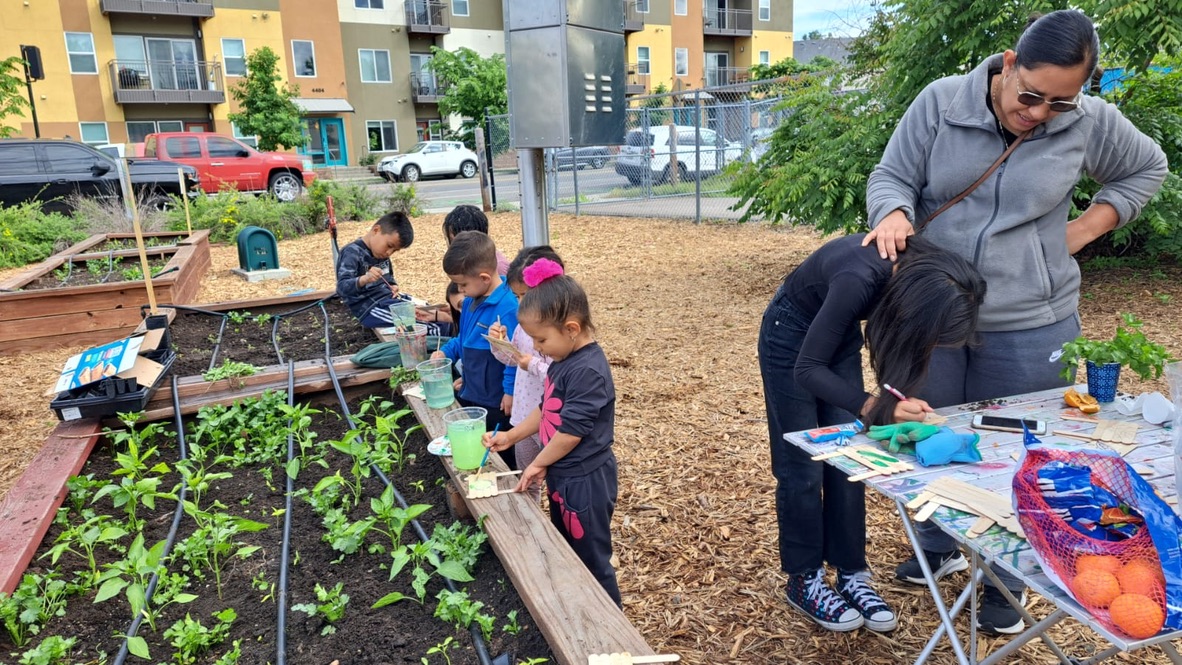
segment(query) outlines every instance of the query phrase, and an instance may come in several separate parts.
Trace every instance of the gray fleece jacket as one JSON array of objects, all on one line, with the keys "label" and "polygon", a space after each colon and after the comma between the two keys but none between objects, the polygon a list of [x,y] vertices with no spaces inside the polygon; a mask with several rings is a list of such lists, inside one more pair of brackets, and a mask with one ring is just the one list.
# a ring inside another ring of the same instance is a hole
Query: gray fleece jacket
[{"label": "gray fleece jacket", "polygon": [[[1076,313],[1081,274],[1066,245],[1066,228],[1073,190],[1084,173],[1104,185],[1093,200],[1114,206],[1121,226],[1135,218],[1160,187],[1167,173],[1167,161],[1160,147],[1134,127],[1114,106],[1099,98],[1084,95],[1077,110],[1060,114],[1037,128],[990,177],[969,196],[932,221],[923,232],[924,236],[972,261],[987,281],[987,293],[979,314],[981,331],[1025,330],[1052,324]],[[996,120],[986,104],[990,74],[1002,71],[1002,54],[993,55],[966,75],[948,77],[927,85],[905,113],[867,184],[868,219],[872,228],[898,208],[917,226],[942,204],[959,194],[985,172],[1006,147]]]}]

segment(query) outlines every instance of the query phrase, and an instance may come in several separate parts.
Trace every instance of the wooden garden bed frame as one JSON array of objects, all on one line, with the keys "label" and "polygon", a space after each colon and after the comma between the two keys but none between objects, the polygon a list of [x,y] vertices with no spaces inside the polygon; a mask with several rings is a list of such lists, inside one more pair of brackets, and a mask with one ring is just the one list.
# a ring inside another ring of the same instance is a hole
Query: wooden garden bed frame
[{"label": "wooden garden bed frame", "polygon": [[[107,258],[110,253],[89,251],[109,240],[133,240],[134,234],[97,234],[0,283],[0,355],[35,351],[71,345],[105,343],[130,334],[142,320],[140,307],[148,303],[146,288],[143,281],[123,281],[110,283],[21,291],[24,286],[50,273],[71,260],[94,260]],[[211,265],[208,230],[199,230],[190,234],[183,232],[148,233],[148,237],[177,238],[176,248],[147,247],[149,257],[174,252],[164,269],[177,268],[152,281],[157,301],[163,304],[188,304],[196,298],[202,279]],[[115,250],[114,256],[139,256],[135,250]]]}]

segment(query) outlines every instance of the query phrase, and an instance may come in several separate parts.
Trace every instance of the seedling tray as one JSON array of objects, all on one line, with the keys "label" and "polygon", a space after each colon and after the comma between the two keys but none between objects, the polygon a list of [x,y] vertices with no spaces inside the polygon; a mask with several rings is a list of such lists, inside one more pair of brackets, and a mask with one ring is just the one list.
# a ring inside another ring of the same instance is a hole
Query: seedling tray
[{"label": "seedling tray", "polygon": [[169,372],[176,359],[176,354],[170,349],[161,349],[143,355],[149,359],[159,363],[165,367],[150,385],[141,387],[135,379],[109,377],[92,384],[61,392],[51,401],[50,406],[61,421],[70,421],[85,418],[112,416],[121,413],[142,411]]}]

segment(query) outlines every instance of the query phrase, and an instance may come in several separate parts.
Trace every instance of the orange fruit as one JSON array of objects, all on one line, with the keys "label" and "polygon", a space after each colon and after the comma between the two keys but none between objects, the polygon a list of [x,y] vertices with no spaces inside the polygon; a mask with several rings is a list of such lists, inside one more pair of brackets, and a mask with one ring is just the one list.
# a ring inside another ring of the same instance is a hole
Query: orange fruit
[{"label": "orange fruit", "polygon": [[1118,628],[1132,637],[1139,639],[1145,639],[1155,635],[1163,628],[1165,617],[1164,611],[1159,603],[1151,598],[1140,594],[1123,594],[1113,600],[1109,608],[1110,616],[1113,622]]},{"label": "orange fruit", "polygon": [[1086,554],[1078,556],[1075,562],[1075,571],[1077,575],[1083,572],[1091,570],[1100,570],[1115,575],[1117,571],[1121,568],[1121,564],[1120,560],[1113,556],[1107,555],[1102,555]]},{"label": "orange fruit", "polygon": [[1101,608],[1108,607],[1111,602],[1121,594],[1121,588],[1117,579],[1112,573],[1093,569],[1079,573],[1071,582],[1071,589],[1081,604]]},{"label": "orange fruit", "polygon": [[1164,579],[1160,567],[1153,562],[1143,559],[1136,559],[1125,564],[1116,574],[1122,593],[1127,594],[1136,594],[1153,597],[1159,595],[1164,587]]}]

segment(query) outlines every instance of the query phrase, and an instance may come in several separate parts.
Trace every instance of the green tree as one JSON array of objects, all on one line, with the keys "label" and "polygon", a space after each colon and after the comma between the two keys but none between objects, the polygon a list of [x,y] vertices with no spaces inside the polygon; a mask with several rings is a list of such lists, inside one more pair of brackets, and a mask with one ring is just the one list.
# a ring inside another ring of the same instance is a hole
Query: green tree
[{"label": "green tree", "polygon": [[[23,60],[16,55],[0,61],[0,123],[10,116],[24,117],[23,109],[29,105],[25,95],[25,83],[23,73]],[[0,124],[0,138],[6,138],[18,132],[15,127]]]},{"label": "green tree", "polygon": [[258,135],[258,148],[265,151],[302,146],[305,142],[299,109],[291,99],[299,94],[298,86],[281,82],[278,67],[279,56],[268,47],[262,47],[250,53],[247,59],[247,76],[231,89],[232,96],[239,104],[241,111],[229,114],[229,118],[243,135]]},{"label": "green tree", "polygon": [[462,47],[454,51],[446,51],[437,47],[432,47],[432,57],[429,65],[439,84],[445,91],[438,104],[441,115],[458,115],[463,119],[458,137],[470,146],[474,145],[473,130],[484,123],[486,110],[492,115],[508,113],[507,80],[506,62],[503,53],[484,58],[470,48]]}]

